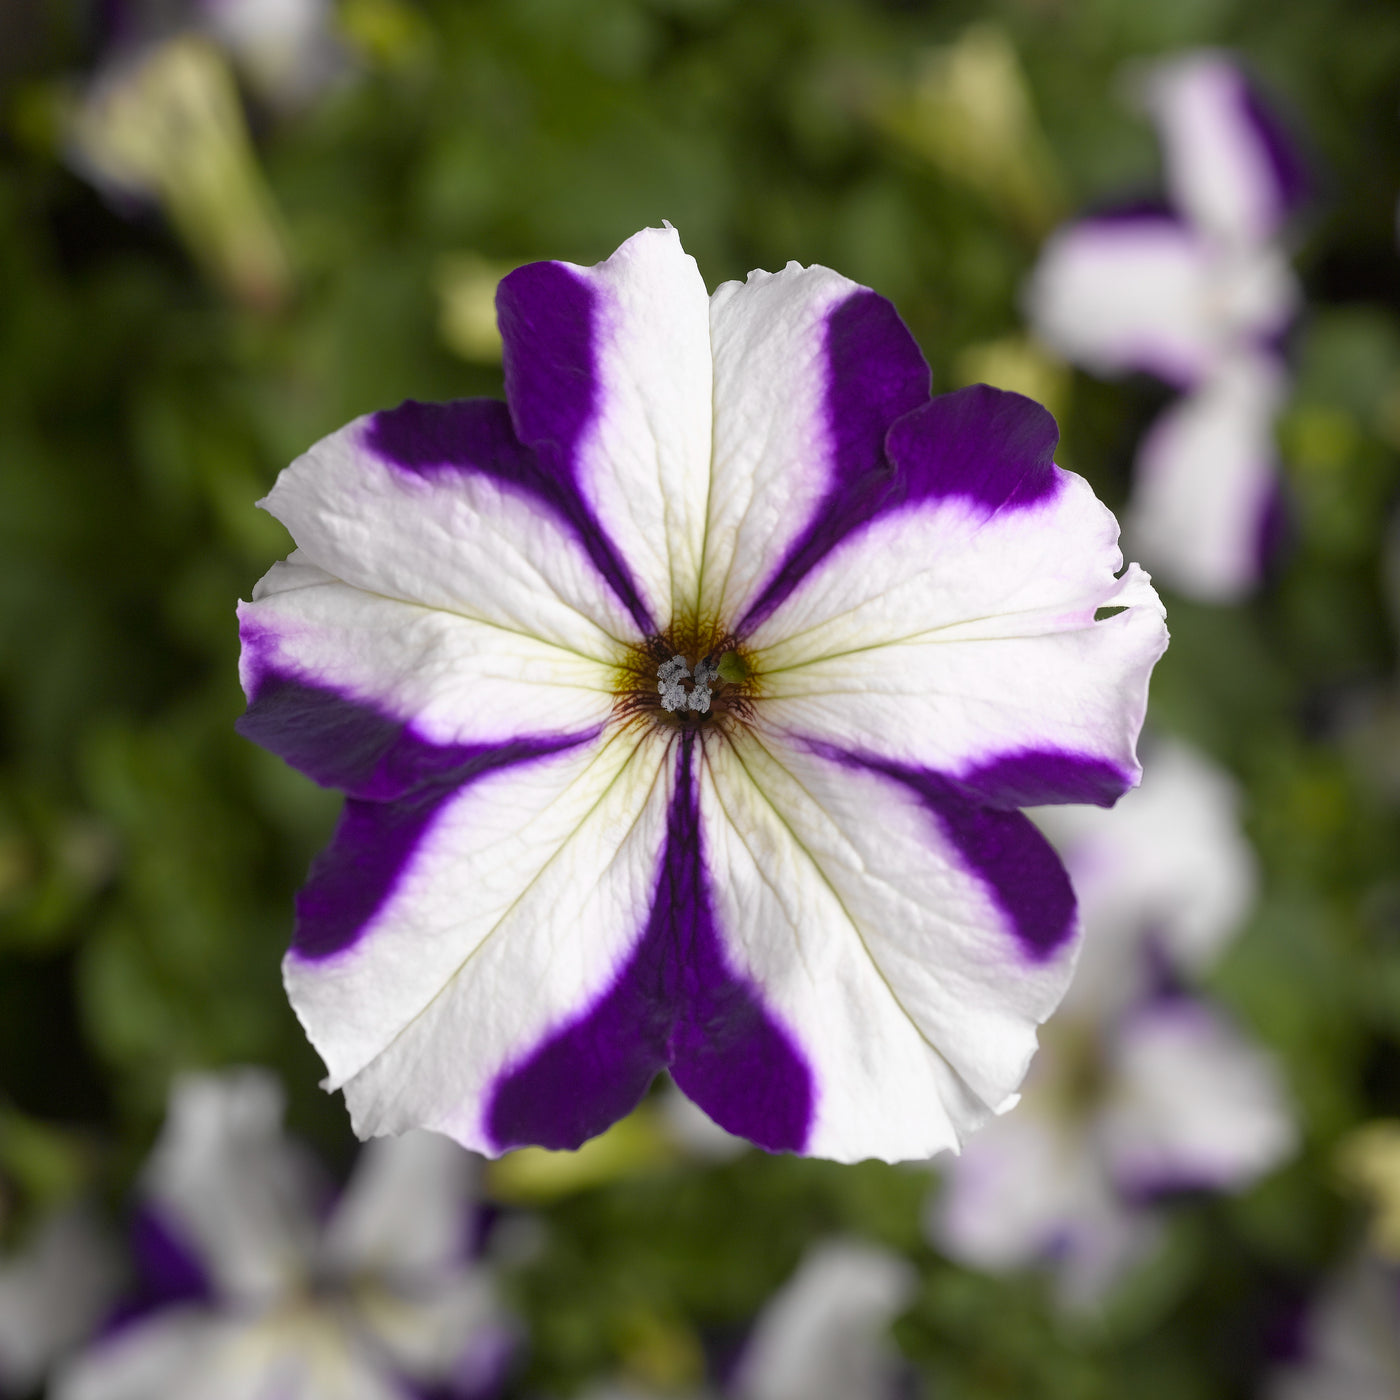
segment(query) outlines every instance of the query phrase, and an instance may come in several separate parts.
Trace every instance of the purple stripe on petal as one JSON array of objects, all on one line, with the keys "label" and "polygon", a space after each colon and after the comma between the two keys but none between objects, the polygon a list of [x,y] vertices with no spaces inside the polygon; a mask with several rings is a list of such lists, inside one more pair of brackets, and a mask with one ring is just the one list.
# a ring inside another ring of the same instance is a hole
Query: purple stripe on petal
[{"label": "purple stripe on petal", "polygon": [[214,1295],[211,1282],[197,1253],[180,1228],[159,1206],[144,1202],[135,1211],[131,1226],[131,1247],[139,1274],[141,1297],[149,1307],[164,1306],[177,1302],[210,1299]]},{"label": "purple stripe on petal", "polygon": [[827,319],[825,352],[828,378],[826,408],[837,483],[843,485],[861,480],[870,472],[885,469],[885,439],[892,422],[929,401],[932,374],[918,346],[889,300],[871,291],[862,290],[851,295],[830,312]]},{"label": "purple stripe on petal", "polygon": [[1007,917],[1022,948],[1034,962],[1049,961],[1073,935],[1076,927],[1076,902],[1067,873],[1051,845],[1024,813],[983,807],[967,801],[949,781],[931,773],[908,772],[898,776],[919,794],[970,868],[984,882]]},{"label": "purple stripe on petal", "polygon": [[297,896],[292,950],[305,959],[327,958],[351,945],[391,894],[423,836],[445,802],[481,776],[499,768],[544,757],[594,738],[597,732],[523,737],[503,744],[438,744],[416,733],[411,725],[384,715],[368,705],[272,671],[262,671],[253,687],[248,710],[237,724],[238,731],[325,786],[341,788],[349,794],[332,842],[313,862],[307,883]]},{"label": "purple stripe on petal", "polygon": [[826,376],[825,408],[833,471],[830,488],[809,525],[740,624],[740,632],[759,623],[835,545],[886,504],[897,480],[884,451],[890,424],[929,400],[931,374],[921,351],[889,300],[863,288],[846,298],[828,313],[824,349]]},{"label": "purple stripe on petal", "polygon": [[810,1073],[787,1036],[763,1009],[757,989],[726,966],[708,893],[693,767],[693,735],[681,741],[677,779],[656,893],[644,935],[610,990],[581,1018],[560,1031],[497,1084],[487,1114],[488,1130],[500,1149],[528,1144],[573,1149],[630,1111],[638,1103],[656,1074],[668,1066],[678,1085],[724,1127],[770,1151],[801,1151],[810,1129],[814,1093]]},{"label": "purple stripe on petal", "polygon": [[916,502],[956,497],[968,499],[991,511],[1035,505],[1057,491],[1060,478],[1052,460],[1059,434],[1054,419],[1042,406],[1023,396],[984,385],[974,385],[934,398],[903,414],[889,428],[881,461],[838,487],[817,512],[814,521],[740,625],[741,633],[765,618],[830,550],[878,515]]},{"label": "purple stripe on petal", "polygon": [[1001,755],[958,778],[958,786],[978,800],[996,808],[1011,808],[1064,803],[1086,803],[1110,808],[1134,783],[1134,777],[1101,758],[1064,751],[1031,749]]},{"label": "purple stripe on petal", "polygon": [[1288,495],[1283,481],[1275,476],[1261,510],[1253,543],[1257,577],[1266,579],[1275,576],[1292,542],[1293,522]]},{"label": "purple stripe on petal", "polygon": [[[364,440],[367,449],[396,466],[429,478],[450,473],[477,473],[523,493],[545,506],[578,536],[590,559],[647,635],[657,630],[641,602],[629,571],[579,491],[571,466],[575,435],[564,438],[547,436],[551,425],[563,429],[562,408],[556,412],[557,423],[536,424],[537,432],[526,446],[517,435],[511,410],[497,400],[471,399],[431,405],[411,400],[371,416]],[[570,382],[562,371],[530,393],[532,399]],[[566,403],[571,395],[560,392],[559,401]],[[507,388],[510,392],[511,372],[507,366]],[[591,396],[590,380],[584,386]],[[586,414],[592,412],[590,396]]]},{"label": "purple stripe on petal", "polygon": [[673,1034],[670,1072],[678,1087],[722,1127],[770,1152],[802,1150],[810,1131],[814,1105],[813,1077],[788,1036],[763,1008],[757,988],[727,968],[707,888],[702,835],[694,777],[692,744],[683,751],[658,905],[669,905],[675,940],[667,973],[684,1002],[684,1013]]},{"label": "purple stripe on petal", "polygon": [[1312,176],[1299,145],[1277,114],[1263,99],[1253,84],[1241,74],[1240,83],[1240,102],[1243,118],[1258,144],[1260,154],[1271,178],[1271,190],[1277,220],[1280,224],[1308,202],[1313,192]]},{"label": "purple stripe on petal", "polygon": [[1108,228],[1125,225],[1134,226],[1169,225],[1178,230],[1184,230],[1187,226],[1181,218],[1162,197],[1144,197],[1124,202],[1115,202],[1101,207],[1091,208],[1074,226],[1078,228],[1101,226]]},{"label": "purple stripe on petal", "polygon": [[873,770],[909,787],[933,815],[947,840],[956,848],[968,868],[985,886],[1009,921],[1015,937],[1032,962],[1048,961],[1075,933],[1077,905],[1069,878],[1055,850],[1034,824],[1020,811],[990,807],[969,797],[963,782],[930,770],[909,768],[818,744],[812,744],[812,750],[839,764]]},{"label": "purple stripe on petal", "polygon": [[571,456],[597,411],[597,381],[594,340],[596,309],[594,292],[582,278],[559,262],[545,261],[525,265],[508,274],[498,285],[496,296],[497,317],[503,342],[503,371],[512,422],[520,439],[544,455],[558,458],[552,465],[571,472]]},{"label": "purple stripe on petal", "polygon": [[112,1337],[153,1313],[172,1306],[210,1302],[215,1298],[213,1285],[193,1245],[186,1238],[178,1223],[158,1205],[147,1200],[136,1207],[130,1225],[130,1246],[136,1274],[133,1290],[108,1312],[97,1331],[100,1338]]},{"label": "purple stripe on petal", "polygon": [[[235,724],[238,733],[274,753],[322,786],[339,788],[352,797],[376,804],[412,799],[445,787],[458,788],[490,769],[553,753],[596,737],[598,730],[543,736],[525,736],[500,744],[439,744],[418,734],[410,723],[385,715],[366,703],[269,669],[261,672],[252,686],[248,708]],[[247,635],[253,629],[245,629],[245,646],[258,646]]]},{"label": "purple stripe on petal", "polygon": [[890,430],[887,449],[904,483],[910,501],[961,497],[993,510],[1032,505],[1055,493],[1059,481],[1053,461],[1059,431],[1051,414],[1035,401],[1016,393],[977,384],[938,397],[896,423]]}]

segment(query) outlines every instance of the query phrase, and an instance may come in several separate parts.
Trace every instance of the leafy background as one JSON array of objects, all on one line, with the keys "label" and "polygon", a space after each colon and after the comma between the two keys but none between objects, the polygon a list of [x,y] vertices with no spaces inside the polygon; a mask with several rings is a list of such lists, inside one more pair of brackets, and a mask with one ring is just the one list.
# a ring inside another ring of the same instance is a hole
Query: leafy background
[{"label": "leafy background", "polygon": [[[1103,385],[1027,350],[1017,293],[1046,231],[1082,207],[1158,188],[1157,146],[1121,96],[1124,65],[1190,45],[1224,45],[1241,54],[1308,143],[1320,190],[1294,241],[1309,300],[1290,347],[1298,384],[1281,426],[1294,536],[1270,586],[1247,606],[1211,609],[1168,597],[1174,642],[1154,681],[1151,724],[1197,741],[1243,782],[1266,891],[1247,929],[1212,977],[1212,989],[1282,1060],[1305,1127],[1302,1155],[1245,1196],[1178,1201],[1165,1254],[1117,1292],[1101,1316],[1067,1323],[1034,1273],[997,1280],[956,1268],[925,1244],[918,1224],[928,1171],[749,1156],[711,1168],[633,1156],[532,1193],[539,1232],[510,1283],[532,1337],[518,1393],[566,1393],[590,1376],[620,1368],[659,1388],[690,1384],[818,1236],[838,1228],[891,1244],[917,1262],[922,1286],[895,1334],[929,1394],[947,1397],[1220,1397],[1255,1394],[1277,1337],[1317,1279],[1360,1238],[1367,1212],[1337,1170],[1337,1150],[1360,1123],[1400,1112],[1400,729],[1393,689],[1400,571],[1387,552],[1400,465],[1400,346],[1394,206],[1400,187],[1400,8],[1373,0],[1007,0],[991,5],[803,0],[345,0],[338,14],[354,73],[301,111],[279,113],[248,97],[256,152],[290,252],[293,290],[279,307],[231,295],[155,210],[104,201],[66,162],[59,114],[101,59],[98,14],[42,0],[7,0],[0,16],[0,921],[0,1167],[7,1238],[52,1201],[91,1188],[118,1205],[158,1126],[171,1073],[183,1067],[265,1062],[285,1076],[294,1127],[343,1167],[354,1147],[278,985],[294,889],[333,821],[337,803],[232,733],[240,707],[232,604],[288,546],[280,527],[251,507],[292,455],[358,413],[413,398],[501,393],[499,369],[450,314],[481,269],[547,256],[595,262],[640,226],[671,219],[711,284],[793,259],[827,263],[891,296],[919,338],[941,390],[982,376],[1037,388],[1061,419],[1064,461],[1120,505],[1135,440],[1164,397],[1150,380]],[[954,56],[977,48],[1005,70],[984,111],[960,107]]]}]

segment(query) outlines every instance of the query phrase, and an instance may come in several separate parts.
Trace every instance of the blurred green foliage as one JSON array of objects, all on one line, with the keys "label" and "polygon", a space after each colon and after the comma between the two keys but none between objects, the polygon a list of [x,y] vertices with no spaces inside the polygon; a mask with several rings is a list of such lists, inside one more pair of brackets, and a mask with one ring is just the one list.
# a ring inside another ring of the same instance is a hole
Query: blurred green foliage
[{"label": "blurred green foliage", "polygon": [[1359,1234],[1363,1211],[1336,1187],[1335,1146],[1359,1122],[1400,1111],[1400,730],[1393,693],[1397,584],[1386,563],[1400,464],[1400,339],[1393,209],[1400,186],[1400,9],[1374,0],[1005,0],[991,5],[803,0],[346,0],[340,13],[354,72],[304,111],[279,114],[250,102],[256,151],[290,252],[294,291],[280,308],[241,303],[205,277],[156,209],[107,204],[65,164],[60,113],[100,60],[96,9],[14,0],[0,25],[0,651],[5,728],[0,783],[0,1166],[15,1218],[86,1182],[118,1196],[151,1140],[173,1070],[250,1060],[278,1066],[290,1086],[294,1125],[343,1163],[351,1140],[278,986],[293,891],[334,818],[336,803],[233,734],[240,703],[232,604],[288,546],[280,527],[251,507],[285,462],[351,416],[401,400],[501,392],[489,344],[443,309],[454,277],[545,256],[595,262],[640,226],[672,220],[711,283],[790,260],[825,262],[893,297],[923,345],[941,390],[997,364],[1046,386],[1062,417],[1063,459],[1121,504],[1134,443],[1163,395],[1145,380],[1107,386],[1040,362],[1021,340],[1016,292],[1048,227],[1081,207],[1155,188],[1157,152],[1148,129],[1119,99],[1123,66],[1186,44],[1239,50],[1310,141],[1321,192],[1295,243],[1310,302],[1295,334],[1296,393],[1281,427],[1295,535],[1270,589],[1246,607],[1212,610],[1168,599],[1175,642],[1157,674],[1151,723],[1195,739],[1242,778],[1267,892],[1213,988],[1284,1062],[1306,1126],[1304,1156],[1244,1198],[1180,1202],[1163,1256],[1093,1323],[1064,1324],[1035,1276],[993,1280],[954,1268],[921,1242],[928,1172],[750,1157],[719,1167],[669,1165],[540,1206],[546,1232],[515,1280],[534,1337],[521,1391],[562,1393],[620,1366],[657,1385],[691,1383],[819,1233],[850,1230],[910,1252],[924,1283],[897,1336],[930,1393],[943,1397],[1228,1397],[1252,1393],[1274,1321]]}]

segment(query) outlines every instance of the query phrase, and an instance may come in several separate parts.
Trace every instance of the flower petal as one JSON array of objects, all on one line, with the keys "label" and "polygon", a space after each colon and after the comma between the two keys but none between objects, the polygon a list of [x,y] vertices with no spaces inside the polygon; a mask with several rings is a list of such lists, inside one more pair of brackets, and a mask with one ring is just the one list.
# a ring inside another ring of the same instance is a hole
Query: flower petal
[{"label": "flower petal", "polygon": [[328,1223],[322,1243],[323,1260],[350,1277],[376,1274],[389,1280],[416,1277],[423,1283],[444,1272],[461,1268],[467,1259],[476,1212],[479,1161],[450,1140],[432,1133],[416,1131],[366,1144],[360,1151],[351,1180]]},{"label": "flower petal", "polygon": [[1221,53],[1200,52],[1157,65],[1149,74],[1144,95],[1164,146],[1168,181],[1175,203],[1201,227],[1220,237],[1242,243],[1263,241],[1277,232],[1283,221],[1307,199],[1309,181],[1300,153],[1234,62]]},{"label": "flower petal", "polygon": [[526,265],[504,278],[497,291],[507,397],[516,431],[535,450],[553,477],[581,501],[621,552],[637,588],[638,624],[651,633],[694,604],[698,591],[710,478],[712,368],[707,291],[694,260],[683,252],[676,230],[646,229],[628,240],[607,260],[589,269],[556,261]]},{"label": "flower petal", "polygon": [[606,992],[581,1016],[564,1025],[497,1085],[491,1108],[492,1132],[501,1145],[537,1141],[553,1146],[573,1146],[632,1106],[658,1070],[667,1067],[678,1085],[725,1128],[769,1150],[803,1150],[810,1133],[812,1089],[810,1073],[780,1022],[771,1015],[756,981],[734,965],[720,937],[715,911],[728,872],[707,860],[694,736],[682,741],[667,804],[666,837],[644,933]]},{"label": "flower petal", "polygon": [[886,432],[895,419],[929,399],[929,370],[918,347],[889,302],[825,267],[790,264],[781,273],[751,272],[746,282],[719,286],[711,302],[711,331],[714,353],[714,457],[700,614],[747,626],[775,601],[773,584],[793,567],[791,555],[817,523],[887,491],[890,476],[883,449]]},{"label": "flower petal", "polygon": [[[1011,1100],[1035,1048],[1035,1026],[1054,1008],[1070,976],[1077,929],[1068,881],[1048,845],[1021,814],[989,811],[922,775],[882,771],[844,756],[769,745],[753,734],[708,743],[701,777],[700,808],[716,918],[728,962],[757,986],[813,1075],[813,1119],[803,1150],[839,1160],[924,1158],[952,1146]],[[721,1124],[738,1132],[724,1095],[690,1082],[678,1067],[675,1080]]]},{"label": "flower petal", "polygon": [[[938,399],[900,421],[890,434],[889,450],[904,476],[904,501],[873,516],[832,550],[748,639],[762,688],[761,726],[911,767],[932,769],[993,805],[1021,805],[1049,801],[1111,801],[1138,778],[1134,746],[1144,713],[1148,676],[1167,639],[1160,605],[1145,576],[1133,566],[1120,578],[1116,523],[1082,479],[1053,467],[1054,420],[1027,399],[980,386]],[[1097,609],[1123,609],[1115,616],[1095,621]]]},{"label": "flower petal", "polygon": [[[624,733],[483,772],[435,806],[385,898],[351,944],[324,956],[292,949],[283,968],[292,1002],[331,1072],[328,1087],[344,1086],[353,1121],[363,1137],[427,1126],[481,1151],[500,1150],[486,1119],[492,1084],[551,1031],[603,992],[645,923],[666,821],[665,743]],[[625,1098],[632,1089],[619,1072],[604,1088]]]},{"label": "flower petal", "polygon": [[883,1400],[895,1392],[899,1355],[887,1333],[891,1322],[912,1303],[918,1279],[912,1265],[897,1254],[854,1240],[828,1240],[810,1248],[795,1274],[764,1307],[740,1361],[731,1390],[738,1400]]},{"label": "flower petal", "polygon": [[172,1215],[183,1236],[193,1242],[219,1293],[244,1303],[265,1303],[294,1288],[304,1275],[315,1250],[317,1179],[313,1164],[282,1134],[283,1094],[275,1078],[263,1070],[248,1069],[217,1074],[186,1074],[172,1088],[166,1125],[145,1170],[142,1189],[155,1207]]},{"label": "flower petal", "polygon": [[1260,582],[1271,543],[1279,488],[1273,423],[1286,393],[1283,369],[1270,357],[1249,355],[1232,358],[1201,388],[1168,407],[1148,431],[1138,450],[1133,492],[1125,518],[1125,535],[1166,584],[1199,601],[1236,602]]},{"label": "flower petal", "polygon": [[1041,1261],[1054,1266],[1062,1302],[1074,1308],[1099,1302],[1109,1285],[1149,1251],[1157,1236],[1153,1222],[1121,1202],[1079,1125],[1057,1123],[1043,1114],[1031,1088],[1025,1100],[1013,1111],[994,1121],[970,1140],[961,1156],[946,1163],[944,1189],[930,1203],[925,1227],[935,1245],[960,1262],[993,1273],[1008,1272]]},{"label": "flower petal", "polygon": [[438,405],[407,402],[397,409],[360,418],[318,443],[281,473],[263,505],[289,529],[305,562],[366,592],[455,613],[556,644],[594,658],[612,658],[617,640],[632,641],[651,630],[615,550],[576,491],[516,438],[504,404],[471,400]]},{"label": "flower petal", "polygon": [[1212,314],[1212,250],[1203,236],[1169,214],[1137,211],[1085,220],[1059,230],[1046,242],[1025,293],[1026,313],[1037,335],[1059,354],[1099,375],[1110,376],[1143,369],[1173,383],[1190,384],[1204,376],[1219,358],[1227,327]]},{"label": "flower petal", "polygon": [[53,1390],[56,1400],[151,1400],[156,1397],[189,1397],[193,1400],[295,1400],[404,1400],[401,1380],[386,1373],[380,1356],[328,1309],[290,1306],[258,1315],[210,1314],[194,1309],[174,1309],[128,1327],[99,1342],[58,1377]]},{"label": "flower petal", "polygon": [[45,1217],[20,1251],[0,1261],[0,1393],[7,1395],[29,1394],[63,1356],[86,1339],[112,1305],[122,1283],[122,1265],[115,1247],[93,1215],[84,1207],[70,1206]]},{"label": "flower petal", "polygon": [[1284,1161],[1297,1149],[1298,1131],[1277,1064],[1209,1005],[1186,997],[1148,1003],[1122,1024],[1115,1049],[1116,1090],[1102,1117],[1103,1140],[1113,1174],[1121,1189],[1135,1195],[1182,1188],[1241,1189]]},{"label": "flower petal", "polygon": [[153,1396],[195,1395],[225,1397],[228,1393],[227,1378],[210,1378],[205,1364],[216,1348],[220,1325],[209,1313],[195,1307],[168,1310],[102,1338],[73,1361],[60,1368],[50,1383],[55,1400],[149,1400]]},{"label": "flower petal", "polygon": [[[366,796],[365,777],[371,755],[361,746],[332,740],[327,712],[318,725],[310,707],[316,693],[337,695],[348,705],[370,708],[398,726],[409,725],[422,740],[439,746],[500,745],[543,734],[596,732],[607,719],[613,704],[613,675],[608,665],[550,643],[449,612],[396,601],[344,584],[305,562],[298,551],[261,580],[252,603],[239,605],[243,654],[240,670],[250,705],[239,730],[320,780]],[[387,778],[381,763],[375,771],[381,783]]]}]

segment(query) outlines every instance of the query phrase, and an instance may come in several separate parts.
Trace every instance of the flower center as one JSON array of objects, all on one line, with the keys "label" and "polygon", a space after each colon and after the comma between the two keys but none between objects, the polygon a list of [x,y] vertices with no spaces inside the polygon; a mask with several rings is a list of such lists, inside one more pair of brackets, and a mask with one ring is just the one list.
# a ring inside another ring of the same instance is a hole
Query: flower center
[{"label": "flower center", "polygon": [[676,655],[657,668],[658,688],[663,708],[672,713],[683,709],[705,714],[710,708],[713,697],[711,682],[717,680],[719,673],[718,664],[702,658],[697,662],[693,673],[689,670],[684,656]]},{"label": "flower center", "polygon": [[617,686],[617,701],[620,712],[675,727],[692,727],[747,715],[756,693],[756,678],[734,639],[727,637],[680,637],[670,634],[653,638],[636,648],[620,668]]}]

